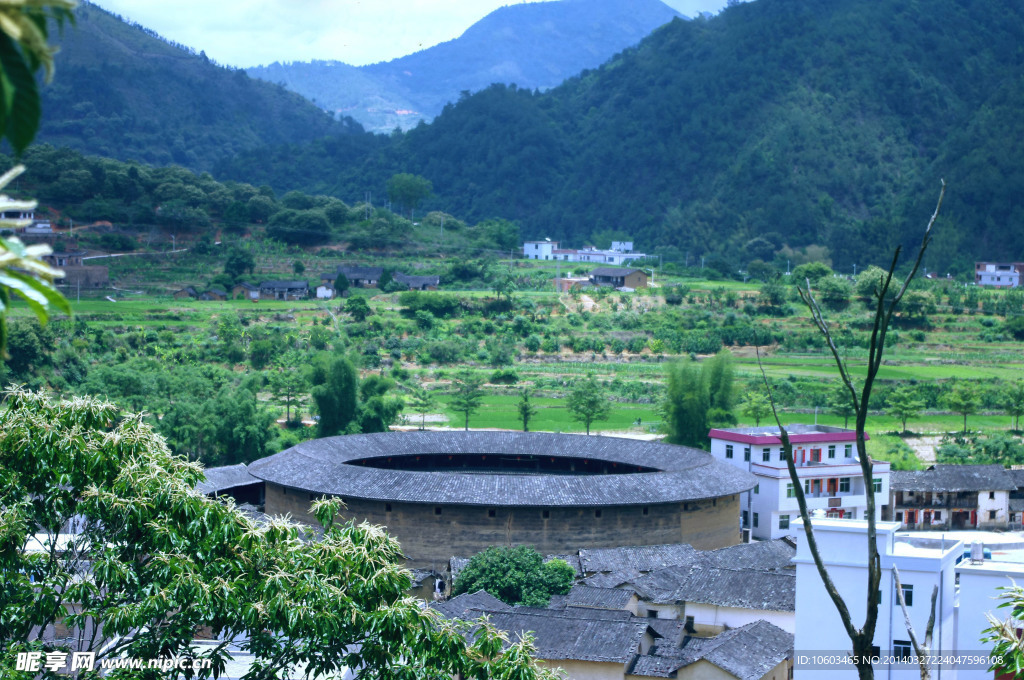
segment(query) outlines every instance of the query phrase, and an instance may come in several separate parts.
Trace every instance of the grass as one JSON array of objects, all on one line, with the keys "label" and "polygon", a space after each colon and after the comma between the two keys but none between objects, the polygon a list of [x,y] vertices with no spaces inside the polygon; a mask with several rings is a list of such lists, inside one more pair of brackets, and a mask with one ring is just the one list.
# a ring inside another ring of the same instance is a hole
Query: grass
[{"label": "grass", "polygon": [[[618,403],[613,406],[609,419],[592,424],[591,431],[622,431],[647,432],[649,427],[660,424],[661,418],[654,405],[646,405]],[[518,396],[497,395],[485,397],[481,408],[469,417],[470,428],[493,428],[515,430],[523,429],[517,410]],[[530,429],[536,431],[569,432],[584,432],[583,424],[573,420],[562,399],[535,398],[530,401],[537,407],[538,411],[530,420]],[[464,422],[464,414],[451,410],[448,406],[450,399],[446,394],[439,399],[445,406],[451,427],[461,427]],[[641,426],[634,425],[638,418],[643,422]],[[415,421],[415,416],[409,419]]]}]

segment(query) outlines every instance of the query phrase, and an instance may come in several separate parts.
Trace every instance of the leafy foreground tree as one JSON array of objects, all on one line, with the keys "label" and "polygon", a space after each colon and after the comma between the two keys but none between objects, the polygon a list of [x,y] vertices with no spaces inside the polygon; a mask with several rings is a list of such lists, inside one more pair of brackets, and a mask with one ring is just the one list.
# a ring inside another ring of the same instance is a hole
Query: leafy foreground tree
[{"label": "leafy foreground tree", "polygon": [[1010,613],[1006,619],[1000,620],[991,614],[987,615],[991,627],[982,631],[981,642],[995,642],[994,646],[990,654],[993,659],[1001,662],[993,665],[990,670],[995,671],[996,677],[1022,677],[1024,673],[1024,643],[1019,633],[1019,623],[1024,617],[1024,586],[1015,584],[998,588],[1001,592],[996,598],[1003,601],[996,608],[1010,608]]},{"label": "leafy foreground tree", "polygon": [[541,554],[534,549],[526,546],[510,547],[491,547],[473,556],[453,585],[453,595],[484,590],[508,604],[538,607],[547,607],[552,594],[566,594],[571,589],[574,578],[574,572],[571,566],[563,560],[557,559],[544,563]]},{"label": "leafy foreground tree", "polygon": [[[304,665],[312,675],[338,673],[342,667],[357,668],[363,678],[555,678],[532,665],[529,640],[508,646],[486,623],[473,635],[417,606],[406,594],[411,575],[399,565],[401,547],[379,527],[335,523],[338,500],[316,502],[314,512],[326,530],[313,541],[307,530],[279,518],[260,526],[231,506],[196,494],[192,489],[202,477],[201,467],[174,456],[138,415],[122,414],[113,405],[94,400],[54,401],[42,394],[16,390],[6,392],[0,426],[0,677],[24,680],[37,674],[15,669],[18,652],[93,651],[97,659],[194,657],[191,641],[197,628],[208,627],[219,637],[243,636],[256,661],[246,678],[284,678],[291,666]],[[212,668],[195,671],[195,679],[223,675],[228,653],[221,644],[197,655],[212,660]],[[179,671],[130,670],[122,677],[173,678]],[[66,524],[74,518],[82,532],[57,541]],[[57,645],[54,624],[67,626]]]},{"label": "leafy foreground tree", "polygon": [[[900,286],[894,275],[902,248],[897,247],[888,271],[879,270],[879,274],[872,273],[871,297],[874,301],[874,311],[869,339],[867,368],[859,389],[836,345],[830,328],[808,282],[798,288],[801,299],[809,309],[816,328],[822,335],[838,369],[840,381],[855,416],[855,435],[858,460],[865,481],[873,479],[873,462],[866,451],[865,432],[871,392],[883,359],[886,336],[896,309],[918,269],[931,239],[931,231],[938,217],[945,192],[944,181],[938,202],[925,230],[920,247],[906,280]],[[778,426],[789,473],[794,488],[808,547],[826,592],[837,611],[845,631],[850,638],[858,676],[862,680],[875,678],[871,662],[879,604],[876,594],[879,590],[881,581],[881,565],[876,535],[876,506],[873,485],[865,483],[867,533],[867,582],[862,592],[865,603],[864,621],[859,627],[854,623],[850,609],[825,566],[817,545],[802,483],[797,471],[790,438],[780,419],[772,398],[772,411]],[[915,635],[910,635],[918,658],[928,659]],[[921,669],[922,678],[928,677],[929,670],[924,660]],[[767,376],[762,368],[762,378],[771,398]]]}]

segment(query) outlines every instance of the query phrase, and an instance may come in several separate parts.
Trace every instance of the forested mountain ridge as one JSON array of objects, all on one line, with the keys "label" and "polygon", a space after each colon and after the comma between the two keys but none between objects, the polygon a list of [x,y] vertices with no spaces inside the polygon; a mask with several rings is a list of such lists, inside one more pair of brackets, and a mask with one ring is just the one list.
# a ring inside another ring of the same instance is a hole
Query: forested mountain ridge
[{"label": "forested mountain ridge", "polygon": [[329,111],[352,116],[369,130],[389,132],[397,126],[407,129],[422,119],[431,121],[448,102],[456,101],[462,91],[477,92],[494,83],[514,84],[527,89],[549,89],[587,68],[595,68],[621,50],[636,44],[654,29],[681,15],[659,0],[561,0],[557,2],[538,2],[500,7],[470,27],[460,37],[401,58],[360,67],[329,61],[279,63],[246,69],[251,76],[286,85]]},{"label": "forested mountain ridge", "polygon": [[56,56],[57,78],[42,88],[43,120],[37,141],[70,146],[82,152],[161,165],[176,163],[197,170],[209,169],[219,159],[239,151],[269,144],[306,142],[319,137],[359,130],[350,121],[338,122],[302,98],[278,86],[249,78],[244,71],[223,68],[181,46],[173,45],[141,27],[130,25],[95,5],[84,2],[75,10],[76,24],[64,27],[56,41],[61,49]]},{"label": "forested mountain ridge", "polygon": [[759,0],[726,9],[716,17],[672,22],[602,66],[543,94],[510,87],[492,87],[446,108],[432,124],[373,141],[371,150],[353,148],[354,138],[339,138],[279,151],[245,155],[220,168],[226,175],[283,189],[300,188],[352,200],[368,189],[379,193],[393,172],[418,172],[434,182],[434,206],[473,219],[495,214],[519,220],[525,237],[549,236],[581,243],[600,230],[619,229],[633,234],[640,247],[678,256],[721,253],[737,268],[784,245],[829,247],[837,267],[883,261],[896,243],[918,240],[943,177],[951,187],[930,259],[932,268],[965,267],[973,258],[1018,257],[1024,252],[1024,177],[1019,163],[1022,141],[1024,7],[1009,0],[937,0],[927,3],[851,0],[812,4],[795,0]]}]

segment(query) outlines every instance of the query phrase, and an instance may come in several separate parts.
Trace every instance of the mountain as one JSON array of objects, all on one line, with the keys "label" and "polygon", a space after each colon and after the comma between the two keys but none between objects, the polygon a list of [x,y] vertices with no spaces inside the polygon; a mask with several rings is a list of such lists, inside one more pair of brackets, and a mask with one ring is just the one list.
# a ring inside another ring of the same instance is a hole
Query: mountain
[{"label": "mountain", "polygon": [[170,44],[151,31],[125,23],[115,15],[84,1],[75,12],[75,26],[65,26],[57,41],[56,77],[42,89],[43,119],[37,141],[70,146],[82,152],[161,165],[175,163],[199,170],[210,169],[219,158],[262,145],[305,142],[327,135],[344,134],[358,128],[349,121],[338,122],[301,97],[264,81],[249,78],[244,71],[223,68],[182,46]]},{"label": "mountain", "polygon": [[375,141],[372,150],[360,151],[345,137],[242,157],[219,168],[226,175],[355,200],[369,189],[379,196],[390,174],[411,171],[432,181],[436,197],[425,208],[440,208],[471,220],[497,215],[519,221],[524,238],[552,237],[580,245],[597,233],[615,230],[633,235],[638,247],[676,257],[719,254],[725,268],[737,268],[788,247],[825,246],[839,270],[887,261],[895,245],[919,241],[944,177],[950,186],[927,267],[971,269],[973,260],[1024,257],[1024,97],[1024,6],[1012,0],[932,0],[926,4],[891,0],[833,0],[822,4],[795,0],[759,0],[731,7],[712,18],[671,22],[631,49],[545,93],[497,85],[446,107],[433,123]]},{"label": "mountain", "polygon": [[328,111],[350,116],[372,131],[390,132],[396,127],[408,129],[422,119],[430,122],[448,102],[455,102],[463,91],[477,92],[494,83],[515,84],[523,89],[549,89],[587,68],[595,68],[620,51],[637,43],[657,27],[682,15],[658,0],[562,0],[507,6],[497,9],[470,27],[458,38],[392,61],[359,67],[337,62],[289,63],[247,69],[250,76],[281,84],[311,100]]}]

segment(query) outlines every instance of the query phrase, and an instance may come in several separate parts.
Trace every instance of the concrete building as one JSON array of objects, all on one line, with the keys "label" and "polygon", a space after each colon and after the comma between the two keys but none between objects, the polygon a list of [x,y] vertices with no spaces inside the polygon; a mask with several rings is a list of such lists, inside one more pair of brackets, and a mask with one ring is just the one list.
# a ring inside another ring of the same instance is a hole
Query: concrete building
[{"label": "concrete building", "polygon": [[[873,484],[876,502],[876,519],[881,519],[883,507],[889,498],[890,463],[882,461],[874,461],[872,478],[866,481],[857,458],[855,430],[815,425],[792,425],[787,427],[799,478],[802,482],[809,512],[820,508],[830,517],[863,519],[866,511],[866,484]],[[757,479],[757,485],[742,497],[742,524],[754,538],[771,539],[794,534],[799,520],[799,508],[783,451],[777,425],[750,428],[712,429],[709,434],[711,441],[711,453],[716,459],[751,472]]]},{"label": "concrete building", "polygon": [[1014,288],[1019,286],[1021,282],[1021,273],[1024,269],[1024,263],[976,262],[975,284],[980,285],[1001,288],[1009,287]]},{"label": "concrete building", "polygon": [[[938,655],[955,653],[956,580],[953,569],[963,553],[963,543],[949,540],[930,549],[895,539],[899,524],[895,522],[878,522],[876,538],[882,571],[881,588],[877,594],[879,608],[874,645],[882,661],[875,665],[875,678],[918,680],[921,674],[917,665],[893,663],[890,657],[913,654],[896,590],[894,567],[898,570],[912,624],[916,632],[923,635],[931,610],[930,604],[933,588],[937,588],[935,619],[931,652]],[[820,664],[812,662],[815,654],[833,657],[850,653],[851,643],[814,564],[801,523],[797,528],[796,587],[795,678],[813,680],[824,677],[837,680],[858,678],[855,666],[833,663]],[[844,598],[856,626],[863,622],[866,610],[865,586],[867,582],[867,520],[815,518],[812,523],[819,551],[839,594]],[[956,677],[948,667],[931,675],[936,680]],[[975,643],[970,649],[978,649],[981,643]]]},{"label": "concrete building", "polygon": [[544,241],[526,241],[523,245],[523,255],[525,259],[544,260],[550,260],[555,259],[553,255],[554,251],[558,249],[559,242],[555,241],[546,240]]},{"label": "concrete building", "polygon": [[345,503],[344,518],[385,526],[400,542],[411,566],[442,569],[452,555],[472,555],[492,545],[531,545],[543,553],[563,554],[578,547],[601,548],[624,545],[686,543],[709,550],[739,543],[739,495],[753,486],[755,478],[696,449],[628,439],[542,433],[453,431],[389,433],[341,436],[303,442],[287,450],[249,464],[248,472],[266,482],[266,510],[270,515],[289,513],[299,520],[315,523],[309,511],[310,502],[325,495],[341,497]]},{"label": "concrete building", "polygon": [[647,287],[647,275],[640,269],[625,269],[605,267],[595,268],[590,273],[590,281],[597,286],[610,286],[618,289],[625,288],[633,290]]},{"label": "concrete building", "polygon": [[559,241],[528,241],[523,243],[523,256],[528,259],[591,263],[617,266],[626,265],[636,260],[644,259],[648,256],[644,253],[633,252],[633,241],[613,241],[611,249],[603,250],[588,246],[581,249],[567,249],[559,248]]},{"label": "concrete building", "polygon": [[1006,529],[1010,523],[1010,494],[1016,492],[1017,484],[1012,474],[1000,465],[934,465],[926,470],[914,471],[894,471],[891,476],[889,504],[893,519],[901,524],[901,528],[918,529]]},{"label": "concrete building", "polygon": [[[956,649],[958,654],[970,655],[987,654],[991,647],[991,643],[981,643],[982,631],[990,627],[989,614],[1001,622],[1009,617],[1009,609],[997,609],[998,601],[994,599],[999,593],[999,589],[1013,584],[1024,585],[1024,564],[986,560],[978,562],[963,560],[954,568],[959,586],[959,599],[956,632]],[[1011,680],[1012,674],[996,676],[985,668],[975,664],[970,667],[958,669],[957,680]],[[1024,634],[1024,620],[1014,624],[1019,638]]]}]

